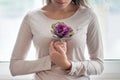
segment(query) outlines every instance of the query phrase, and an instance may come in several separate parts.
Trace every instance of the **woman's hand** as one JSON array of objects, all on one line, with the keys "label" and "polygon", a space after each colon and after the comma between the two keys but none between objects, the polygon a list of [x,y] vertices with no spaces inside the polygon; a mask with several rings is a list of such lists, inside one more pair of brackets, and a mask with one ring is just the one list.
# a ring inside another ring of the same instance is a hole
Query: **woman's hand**
[{"label": "woman's hand", "polygon": [[71,66],[71,64],[68,60],[66,54],[67,51],[66,42],[51,42],[49,49],[49,53],[51,57],[52,62],[57,65],[58,65],[64,69],[69,69]]}]

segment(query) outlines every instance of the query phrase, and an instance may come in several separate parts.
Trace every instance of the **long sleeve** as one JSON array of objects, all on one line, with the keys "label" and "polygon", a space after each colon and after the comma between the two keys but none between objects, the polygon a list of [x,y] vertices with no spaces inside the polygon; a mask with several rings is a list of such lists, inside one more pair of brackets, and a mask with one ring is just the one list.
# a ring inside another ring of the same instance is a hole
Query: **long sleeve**
[{"label": "long sleeve", "polygon": [[31,41],[33,37],[31,29],[29,19],[30,21],[28,13],[24,18],[19,31],[15,46],[14,45],[14,49],[11,57],[10,65],[10,69],[11,73],[13,76],[18,75],[28,74],[37,72],[45,70],[47,70],[51,69],[51,61],[49,55],[38,59],[37,60],[29,61],[25,60],[25,58],[28,52],[31,42]]},{"label": "long sleeve", "polygon": [[70,75],[74,75],[78,76],[87,75],[85,76],[90,75],[94,75],[101,74],[104,68],[103,63],[103,46],[102,39],[101,35],[100,28],[97,17],[95,14],[96,13],[92,13],[90,17],[90,24],[88,25],[87,32],[86,37],[87,35],[86,44],[87,42],[88,52],[90,56],[90,60],[81,61],[75,62],[72,61],[72,67],[69,73]]}]

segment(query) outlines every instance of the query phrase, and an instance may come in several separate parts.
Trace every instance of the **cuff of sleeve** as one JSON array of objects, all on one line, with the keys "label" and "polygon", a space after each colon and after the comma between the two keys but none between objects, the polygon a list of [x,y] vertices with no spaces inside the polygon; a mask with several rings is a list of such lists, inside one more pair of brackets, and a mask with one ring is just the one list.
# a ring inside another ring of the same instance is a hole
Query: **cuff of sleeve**
[{"label": "cuff of sleeve", "polygon": [[71,61],[71,69],[69,70],[65,70],[68,75],[74,75],[75,70],[76,72],[75,67],[76,67],[75,62]]},{"label": "cuff of sleeve", "polygon": [[82,67],[81,62],[75,62],[71,61],[72,66],[71,69],[72,70],[69,70],[68,74],[71,75],[79,75],[81,71]]},{"label": "cuff of sleeve", "polygon": [[67,71],[69,75],[74,75],[74,73],[76,70],[75,71],[76,64],[75,63],[71,61],[72,67],[71,65],[71,70]]}]

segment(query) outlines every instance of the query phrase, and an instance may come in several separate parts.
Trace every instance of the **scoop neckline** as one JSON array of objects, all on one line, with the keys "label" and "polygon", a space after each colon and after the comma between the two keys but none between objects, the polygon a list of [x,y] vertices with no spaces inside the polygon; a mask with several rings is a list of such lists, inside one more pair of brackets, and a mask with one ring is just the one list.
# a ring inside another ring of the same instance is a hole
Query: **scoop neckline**
[{"label": "scoop neckline", "polygon": [[62,19],[54,19],[47,16],[41,11],[43,11],[41,7],[40,11],[41,13],[44,18],[48,20],[57,21],[64,21],[69,20],[73,18],[77,15],[80,10],[80,6],[75,12],[74,14],[66,18]]}]

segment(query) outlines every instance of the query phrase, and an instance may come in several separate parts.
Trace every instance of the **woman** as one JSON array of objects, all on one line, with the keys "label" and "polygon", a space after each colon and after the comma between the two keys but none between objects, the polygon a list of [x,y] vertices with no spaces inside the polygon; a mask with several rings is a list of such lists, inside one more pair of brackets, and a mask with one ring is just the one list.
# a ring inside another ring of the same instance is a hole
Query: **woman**
[{"label": "woman", "polygon": [[[13,52],[11,59],[10,65],[10,69],[13,76],[20,75],[35,73],[35,80],[89,80],[89,75],[96,75],[102,73],[103,69],[103,48],[101,35],[99,27],[99,24],[95,14],[94,13],[91,9],[87,7],[87,1],[85,0],[47,0],[48,3],[42,8],[39,10],[32,11],[27,14],[24,19],[21,25],[21,26],[15,46]],[[75,32],[75,33],[71,38],[71,40],[64,42],[56,41],[52,39],[52,35],[50,31],[51,30],[50,26],[54,23],[56,23],[57,22],[63,22],[71,26],[71,27]],[[38,55],[38,59],[33,61],[26,61],[25,58],[31,42],[32,40],[36,49],[36,54]],[[90,59],[91,60],[86,60],[84,55],[85,45],[87,45],[89,53]]]}]

